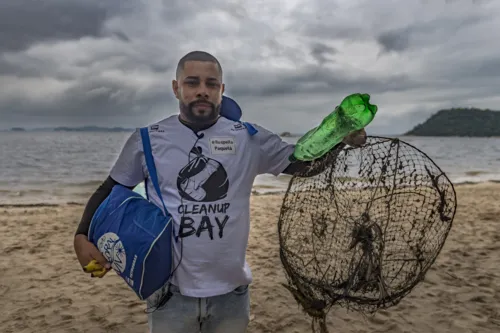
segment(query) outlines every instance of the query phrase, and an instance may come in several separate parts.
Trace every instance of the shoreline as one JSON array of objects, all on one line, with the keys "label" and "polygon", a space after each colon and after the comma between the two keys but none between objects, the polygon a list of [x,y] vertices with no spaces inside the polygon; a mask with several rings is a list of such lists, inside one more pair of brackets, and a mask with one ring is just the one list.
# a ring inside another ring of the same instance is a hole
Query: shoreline
[{"label": "shoreline", "polygon": [[[82,206],[85,206],[87,201],[82,202],[70,201],[57,203],[49,202],[36,202],[14,203],[0,203],[0,208],[29,208],[52,207]],[[462,188],[468,186],[472,187],[491,186],[500,185],[500,180],[487,180],[489,181],[477,182],[467,182],[453,183],[454,188]],[[252,197],[273,196],[283,196],[286,192],[286,190],[281,190],[260,192],[253,190],[251,194]]]}]

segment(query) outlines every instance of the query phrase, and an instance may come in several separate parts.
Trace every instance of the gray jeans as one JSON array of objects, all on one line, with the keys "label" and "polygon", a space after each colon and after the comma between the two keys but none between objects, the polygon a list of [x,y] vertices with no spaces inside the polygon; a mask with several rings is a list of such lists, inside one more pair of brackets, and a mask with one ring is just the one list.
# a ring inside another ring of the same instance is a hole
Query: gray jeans
[{"label": "gray jeans", "polygon": [[[184,296],[180,294],[178,287],[171,285],[170,289],[172,296],[165,305],[149,313],[148,317],[149,329],[149,333],[245,333],[249,322],[250,312],[250,298],[248,286],[241,286],[229,293],[223,295],[205,298],[197,298]],[[148,300],[148,310],[151,304]]]}]

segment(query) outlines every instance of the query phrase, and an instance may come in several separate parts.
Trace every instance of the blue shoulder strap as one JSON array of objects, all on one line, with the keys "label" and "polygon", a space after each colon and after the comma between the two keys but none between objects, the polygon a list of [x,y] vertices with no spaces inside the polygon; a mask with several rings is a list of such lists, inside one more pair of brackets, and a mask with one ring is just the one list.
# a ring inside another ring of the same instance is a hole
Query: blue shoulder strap
[{"label": "blue shoulder strap", "polygon": [[247,122],[242,122],[242,124],[244,124],[247,130],[247,132],[250,134],[248,135],[252,136],[259,132],[258,131],[253,125]]},{"label": "blue shoulder strap", "polygon": [[[154,187],[163,205],[164,213],[167,214],[168,212],[164,203],[159,185],[157,174],[151,147],[150,139],[148,131],[148,127],[144,127],[140,129],[145,157],[145,159],[149,174]],[[147,186],[144,187],[147,189]]]},{"label": "blue shoulder strap", "polygon": [[254,126],[247,122],[243,122],[240,120],[242,116],[242,111],[240,107],[237,102],[227,96],[223,96],[220,111],[221,116],[233,121],[243,124],[246,128],[250,136],[255,135],[258,131]]}]

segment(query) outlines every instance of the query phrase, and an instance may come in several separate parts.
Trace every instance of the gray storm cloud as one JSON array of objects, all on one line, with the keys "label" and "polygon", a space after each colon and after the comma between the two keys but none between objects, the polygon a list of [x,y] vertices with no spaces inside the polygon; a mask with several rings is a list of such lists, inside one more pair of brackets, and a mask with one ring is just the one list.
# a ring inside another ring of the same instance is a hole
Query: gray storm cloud
[{"label": "gray storm cloud", "polygon": [[273,130],[303,132],[315,125],[349,93],[368,92],[381,110],[371,126],[372,131],[382,133],[399,133],[422,121],[439,108],[455,106],[474,106],[494,109],[499,101],[500,71],[500,49],[492,37],[495,31],[500,31],[500,3],[491,1],[359,1],[355,2],[322,0],[289,2],[216,0],[211,2],[170,0],[135,1],[57,0],[41,1],[27,0],[9,0],[0,9],[0,128],[91,124],[135,127],[177,112],[177,104],[171,92],[171,83],[177,61],[184,53],[197,49],[206,50],[219,58],[224,68],[227,93],[242,105],[245,119],[257,122]]}]

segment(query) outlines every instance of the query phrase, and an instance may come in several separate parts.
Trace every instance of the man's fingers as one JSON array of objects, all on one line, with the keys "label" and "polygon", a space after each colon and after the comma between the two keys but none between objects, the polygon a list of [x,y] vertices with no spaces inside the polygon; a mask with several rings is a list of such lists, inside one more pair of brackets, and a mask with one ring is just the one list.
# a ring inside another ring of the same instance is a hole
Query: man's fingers
[{"label": "man's fingers", "polygon": [[75,237],[74,244],[76,254],[79,261],[82,267],[84,272],[90,273],[92,277],[97,277],[101,278],[111,269],[111,265],[100,252],[95,245],[88,241],[86,237],[80,236]]},{"label": "man's fingers", "polygon": [[105,270],[105,268],[96,261],[98,260],[92,259],[91,259],[89,263],[87,265],[83,266],[83,270],[87,273],[90,273]]},{"label": "man's fingers", "polygon": [[364,129],[360,129],[360,130],[355,131],[350,134],[344,138],[343,142],[353,147],[360,147],[366,143],[366,139],[367,139],[366,133]]},{"label": "man's fingers", "polygon": [[94,259],[92,259],[89,264],[88,264],[82,268],[86,273],[90,273],[92,278],[93,277],[97,277],[101,278],[106,275],[108,271]]},{"label": "man's fingers", "polygon": [[102,270],[100,271],[92,272],[91,275],[92,277],[96,277],[101,278],[105,276],[107,274],[108,270]]},{"label": "man's fingers", "polygon": [[111,269],[111,265],[105,258],[97,248],[93,248],[91,254],[92,257],[103,267],[107,270]]}]

